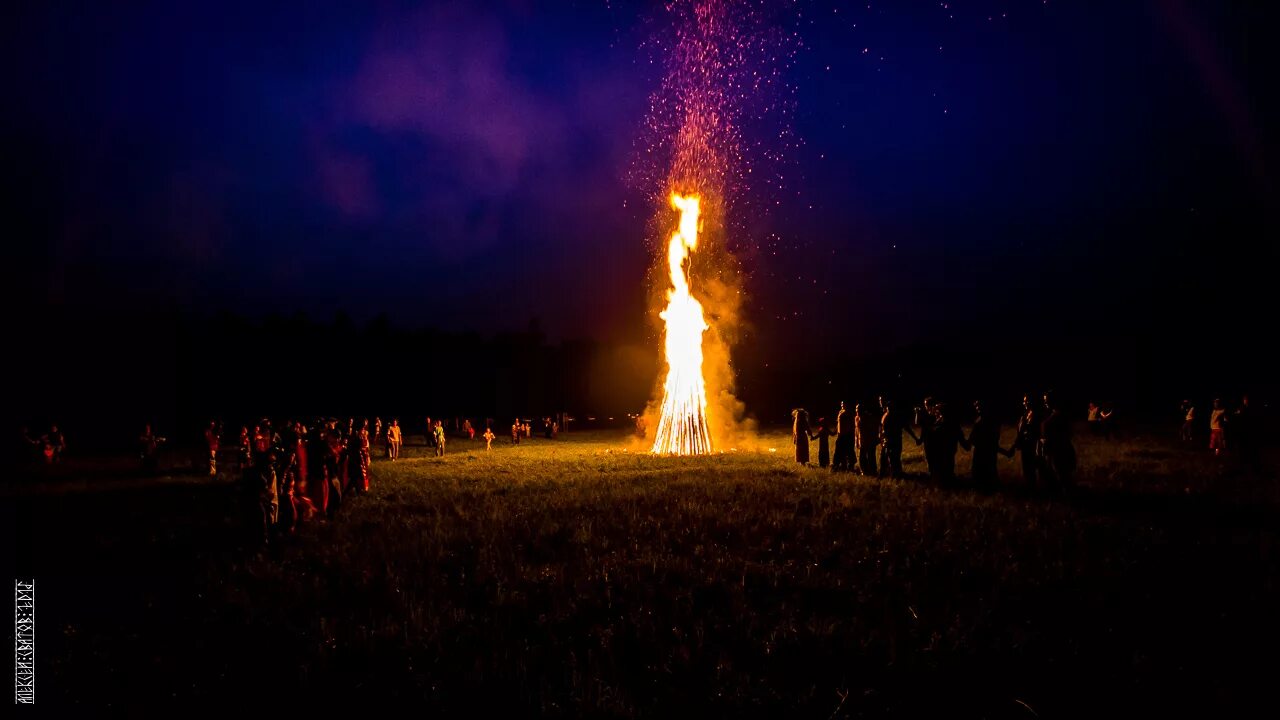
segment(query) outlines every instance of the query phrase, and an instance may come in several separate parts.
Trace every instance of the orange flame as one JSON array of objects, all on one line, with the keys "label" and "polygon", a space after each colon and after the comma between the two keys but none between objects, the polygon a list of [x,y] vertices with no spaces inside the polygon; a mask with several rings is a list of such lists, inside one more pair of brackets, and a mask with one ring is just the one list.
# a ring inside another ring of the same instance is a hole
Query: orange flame
[{"label": "orange flame", "polygon": [[660,418],[652,451],[661,454],[689,455],[710,453],[712,447],[707,415],[707,398],[702,369],[703,363],[702,335],[709,327],[704,318],[702,306],[692,295],[684,265],[691,252],[696,249],[699,226],[699,195],[682,196],[673,192],[670,203],[681,212],[678,228],[671,237],[668,247],[668,265],[672,287],[667,291],[668,307],[659,315],[665,322],[665,355],[668,367]]}]

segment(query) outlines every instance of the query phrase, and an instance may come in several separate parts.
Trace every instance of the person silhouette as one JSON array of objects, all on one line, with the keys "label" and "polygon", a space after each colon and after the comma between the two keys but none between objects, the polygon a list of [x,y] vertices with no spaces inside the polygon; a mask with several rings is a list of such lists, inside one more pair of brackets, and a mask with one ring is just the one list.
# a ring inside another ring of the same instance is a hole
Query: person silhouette
[{"label": "person silhouette", "polygon": [[810,429],[807,411],[802,408],[793,410],[793,443],[795,447],[795,460],[802,465],[808,465],[810,454],[809,442]]},{"label": "person silhouette", "polygon": [[810,438],[818,440],[818,464],[820,468],[827,468],[830,464],[830,448],[829,439],[833,433],[829,427],[825,417],[817,420],[817,428],[811,433]]}]

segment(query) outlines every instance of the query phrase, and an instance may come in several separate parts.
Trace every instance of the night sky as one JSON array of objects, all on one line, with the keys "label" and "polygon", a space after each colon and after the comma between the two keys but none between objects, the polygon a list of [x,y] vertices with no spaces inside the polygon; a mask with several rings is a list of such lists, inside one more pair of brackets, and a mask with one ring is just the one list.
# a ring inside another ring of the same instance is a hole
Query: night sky
[{"label": "night sky", "polygon": [[[523,328],[535,315],[551,337],[630,338],[652,331],[645,320],[646,192],[630,183],[645,112],[662,70],[643,43],[664,22],[662,7],[614,0],[571,2],[419,3],[27,3],[6,17],[8,220],[20,306],[26,313],[136,314],[150,307],[329,317],[340,310],[361,322],[385,311],[397,325],[491,332]],[[755,209],[735,242],[746,272],[752,335],[770,346],[853,353],[930,341],[989,345],[1034,334],[1077,344],[1137,332],[1174,355],[1190,343],[1250,354],[1265,347],[1259,312],[1275,309],[1266,286],[1276,258],[1274,19],[1266,3],[1122,2],[877,2],[779,2],[802,43],[786,75],[795,103],[793,130],[804,143],[784,161],[785,190],[768,213]]]}]

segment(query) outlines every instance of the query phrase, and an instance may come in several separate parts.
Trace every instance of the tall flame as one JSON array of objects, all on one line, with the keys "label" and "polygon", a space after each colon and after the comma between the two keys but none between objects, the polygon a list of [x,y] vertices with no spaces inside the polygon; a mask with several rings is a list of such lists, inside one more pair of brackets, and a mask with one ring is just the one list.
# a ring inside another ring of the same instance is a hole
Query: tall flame
[{"label": "tall flame", "polygon": [[662,454],[690,455],[709,453],[712,448],[707,416],[707,395],[702,370],[703,360],[702,335],[709,327],[704,318],[702,306],[692,295],[684,265],[691,252],[696,249],[699,224],[699,195],[671,195],[672,206],[681,212],[678,228],[671,237],[668,247],[668,262],[671,286],[667,293],[668,305],[659,315],[665,322],[665,355],[668,366],[660,419],[652,452]]}]

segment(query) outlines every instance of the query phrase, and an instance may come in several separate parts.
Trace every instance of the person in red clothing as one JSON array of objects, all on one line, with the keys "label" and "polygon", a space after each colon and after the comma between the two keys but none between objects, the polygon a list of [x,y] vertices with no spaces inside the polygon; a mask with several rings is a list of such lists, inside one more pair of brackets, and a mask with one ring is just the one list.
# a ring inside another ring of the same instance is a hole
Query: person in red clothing
[{"label": "person in red clothing", "polygon": [[357,494],[362,494],[367,492],[369,488],[369,470],[370,456],[369,425],[367,420],[363,420],[348,441],[349,487]]},{"label": "person in red clothing", "polygon": [[270,426],[264,422],[259,423],[255,426],[252,438],[252,463],[255,465],[259,464],[266,455],[272,446]]},{"label": "person in red clothing", "polygon": [[247,426],[242,426],[239,435],[237,446],[238,458],[241,471],[250,467],[252,460],[252,440]]},{"label": "person in red clothing", "polygon": [[1227,450],[1226,434],[1229,417],[1221,399],[1217,398],[1213,402],[1210,418],[1210,447],[1216,455],[1220,455]]},{"label": "person in red clothing", "polygon": [[309,471],[307,438],[308,430],[302,422],[295,422],[293,429],[293,436],[291,440],[298,462],[298,468],[297,473],[301,492],[306,495],[308,484]]},{"label": "person in red clothing", "polygon": [[326,433],[326,470],[328,485],[327,513],[331,518],[339,511],[343,499],[342,494],[346,484],[347,474],[346,470],[347,464],[343,462],[347,444],[339,429],[336,420],[330,420],[328,429]]},{"label": "person in red clothing", "polygon": [[42,449],[42,455],[46,464],[52,464],[56,454],[54,444],[48,433],[40,437],[40,445]]},{"label": "person in red clothing", "polygon": [[290,440],[294,459],[294,487],[295,503],[301,520],[309,521],[317,514],[318,510],[312,499],[312,494],[308,480],[310,476],[309,470],[307,438],[308,430],[302,422],[296,422],[293,428],[293,434]]},{"label": "person in red clothing", "polygon": [[307,493],[312,505],[321,517],[327,516],[329,495],[329,484],[326,459],[328,454],[325,425],[322,421],[314,427],[314,432],[308,433],[305,439],[308,478]]},{"label": "person in red clothing", "polygon": [[66,449],[65,435],[61,432],[57,424],[53,424],[47,436],[47,443],[52,449],[52,454],[48,462],[55,463],[60,461],[64,454]]},{"label": "person in red clothing", "polygon": [[208,458],[209,476],[216,476],[217,472],[217,455],[219,447],[220,435],[218,426],[216,421],[211,421],[205,432],[205,439],[209,455]]}]

